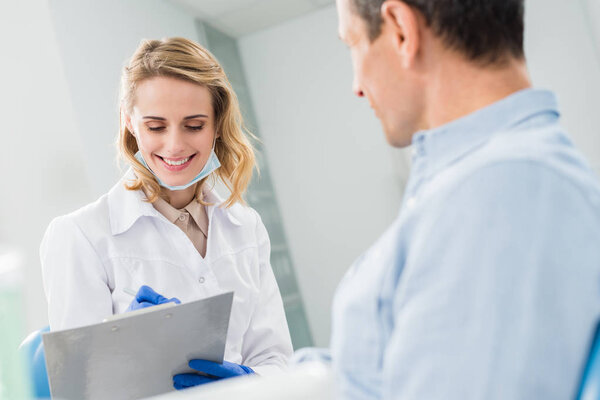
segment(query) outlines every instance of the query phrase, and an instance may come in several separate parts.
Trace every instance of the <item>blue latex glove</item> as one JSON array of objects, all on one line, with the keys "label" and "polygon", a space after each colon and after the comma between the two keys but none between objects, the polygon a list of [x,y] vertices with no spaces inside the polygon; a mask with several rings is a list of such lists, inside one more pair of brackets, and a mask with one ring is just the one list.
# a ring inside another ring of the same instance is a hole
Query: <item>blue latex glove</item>
[{"label": "blue latex glove", "polygon": [[179,304],[181,303],[180,300],[174,297],[170,299],[166,298],[153,290],[151,287],[144,285],[139,288],[134,299],[127,308],[126,312],[132,311],[143,308],[165,303],[172,302]]},{"label": "blue latex glove", "polygon": [[179,390],[223,379],[246,375],[254,374],[254,371],[249,367],[225,361],[221,364],[206,360],[198,359],[194,359],[189,362],[190,369],[191,368],[198,371],[202,374],[190,373],[179,374],[173,376],[174,388]]}]

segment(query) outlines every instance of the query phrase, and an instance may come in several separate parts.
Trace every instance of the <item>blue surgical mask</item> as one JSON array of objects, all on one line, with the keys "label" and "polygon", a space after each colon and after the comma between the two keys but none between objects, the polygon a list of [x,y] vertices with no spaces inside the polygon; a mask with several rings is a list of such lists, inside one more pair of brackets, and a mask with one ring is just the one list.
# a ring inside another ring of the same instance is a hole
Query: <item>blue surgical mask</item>
[{"label": "blue surgical mask", "polygon": [[198,175],[194,179],[188,183],[184,185],[176,186],[172,186],[168,185],[162,181],[160,179],[149,167],[145,161],[140,151],[135,154],[135,158],[147,168],[156,178],[158,182],[161,186],[166,188],[170,190],[183,190],[193,185],[201,180],[213,172],[221,166],[217,156],[213,148],[209,157],[205,165]]}]

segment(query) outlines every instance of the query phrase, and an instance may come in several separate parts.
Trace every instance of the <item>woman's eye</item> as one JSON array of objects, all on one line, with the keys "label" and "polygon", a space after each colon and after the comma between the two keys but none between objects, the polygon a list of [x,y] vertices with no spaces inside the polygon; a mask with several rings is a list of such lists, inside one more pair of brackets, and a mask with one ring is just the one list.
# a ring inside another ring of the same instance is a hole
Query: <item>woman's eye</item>
[{"label": "woman's eye", "polygon": [[189,129],[191,130],[198,131],[203,129],[204,128],[204,124],[200,125],[189,125],[185,127]]},{"label": "woman's eye", "polygon": [[149,125],[148,129],[151,131],[156,132],[161,131],[165,129],[166,128],[162,126],[158,127],[150,127]]}]

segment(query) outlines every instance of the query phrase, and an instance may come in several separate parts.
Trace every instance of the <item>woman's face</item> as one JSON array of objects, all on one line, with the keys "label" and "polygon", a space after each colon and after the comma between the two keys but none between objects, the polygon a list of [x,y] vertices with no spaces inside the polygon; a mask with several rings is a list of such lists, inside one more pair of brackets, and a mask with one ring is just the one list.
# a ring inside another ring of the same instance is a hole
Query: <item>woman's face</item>
[{"label": "woman's face", "polygon": [[131,114],[125,116],[127,127],[134,134],[143,157],[151,170],[167,185],[178,186],[187,184],[202,170],[209,157],[215,136],[215,125],[211,94],[206,87],[186,81],[168,77],[155,77],[142,81],[137,87]]}]

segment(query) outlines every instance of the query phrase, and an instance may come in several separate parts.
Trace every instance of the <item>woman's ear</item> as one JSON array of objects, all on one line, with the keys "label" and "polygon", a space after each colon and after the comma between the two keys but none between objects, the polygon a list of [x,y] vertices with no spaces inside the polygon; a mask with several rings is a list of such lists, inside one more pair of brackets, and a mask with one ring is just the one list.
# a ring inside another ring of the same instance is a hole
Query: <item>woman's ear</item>
[{"label": "woman's ear", "polygon": [[124,123],[126,127],[129,131],[135,138],[135,130],[134,132],[133,128],[130,115],[126,113],[122,107],[120,109],[120,116],[122,123]]}]

